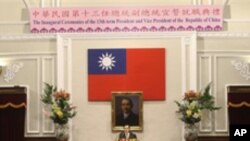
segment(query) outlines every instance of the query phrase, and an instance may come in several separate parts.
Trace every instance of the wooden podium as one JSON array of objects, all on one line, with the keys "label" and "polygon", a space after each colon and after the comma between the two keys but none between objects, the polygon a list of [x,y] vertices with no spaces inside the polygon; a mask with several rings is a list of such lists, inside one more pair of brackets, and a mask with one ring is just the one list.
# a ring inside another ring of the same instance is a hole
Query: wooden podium
[{"label": "wooden podium", "polygon": [[228,106],[229,124],[232,125],[250,125],[250,86],[229,86],[228,89]]},{"label": "wooden podium", "polygon": [[24,134],[25,124],[24,126],[25,121],[26,101],[26,88],[22,87],[4,87],[0,88],[0,141],[24,141]]}]

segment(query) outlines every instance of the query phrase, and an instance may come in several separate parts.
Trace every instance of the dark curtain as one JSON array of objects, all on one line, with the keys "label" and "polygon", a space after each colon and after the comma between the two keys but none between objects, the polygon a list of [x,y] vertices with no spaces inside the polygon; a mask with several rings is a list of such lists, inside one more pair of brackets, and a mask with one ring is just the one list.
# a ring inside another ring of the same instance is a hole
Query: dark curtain
[{"label": "dark curtain", "polygon": [[25,121],[26,101],[26,92],[24,89],[16,88],[12,88],[12,90],[8,88],[7,90],[2,88],[0,90],[0,141],[24,141],[24,132],[25,124],[24,126]]},{"label": "dark curtain", "polygon": [[231,125],[250,125],[250,87],[248,86],[232,86],[228,87],[228,105],[229,123]]}]

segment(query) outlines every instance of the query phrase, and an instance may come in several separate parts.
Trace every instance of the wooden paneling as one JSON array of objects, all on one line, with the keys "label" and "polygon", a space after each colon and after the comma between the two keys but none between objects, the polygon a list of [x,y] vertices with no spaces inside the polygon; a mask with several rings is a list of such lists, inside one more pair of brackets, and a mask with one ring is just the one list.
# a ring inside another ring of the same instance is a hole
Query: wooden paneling
[{"label": "wooden paneling", "polygon": [[56,141],[56,139],[54,138],[25,138],[25,141]]},{"label": "wooden paneling", "polygon": [[[221,137],[216,136],[212,137],[199,137],[198,141],[229,141],[229,137]],[[56,139],[54,138],[26,138],[25,141],[56,141]]]},{"label": "wooden paneling", "polygon": [[207,137],[205,136],[201,137],[199,137],[198,141],[229,141],[229,137],[225,136],[221,137],[217,136],[212,136],[214,137],[208,136]]}]

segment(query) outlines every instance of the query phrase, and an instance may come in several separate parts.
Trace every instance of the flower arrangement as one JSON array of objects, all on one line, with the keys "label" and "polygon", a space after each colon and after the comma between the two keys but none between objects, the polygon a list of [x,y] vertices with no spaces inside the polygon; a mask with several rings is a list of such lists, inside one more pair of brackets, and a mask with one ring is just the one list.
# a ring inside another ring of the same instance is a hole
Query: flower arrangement
[{"label": "flower arrangement", "polygon": [[181,102],[175,101],[175,102],[179,108],[176,112],[181,114],[181,118],[180,119],[185,123],[189,125],[193,125],[198,122],[201,121],[202,115],[202,110],[206,109],[211,111],[220,109],[219,107],[215,107],[214,104],[214,97],[210,95],[210,84],[206,86],[206,87],[203,91],[197,92],[196,92],[192,90],[186,92],[184,97],[182,101]]},{"label": "flower arrangement", "polygon": [[69,104],[70,96],[70,94],[63,90],[57,91],[57,87],[54,86],[47,83],[45,83],[44,93],[41,97],[41,101],[45,104],[49,106],[50,110],[48,113],[46,110],[46,114],[52,119],[54,123],[61,125],[64,125],[68,123],[69,118],[73,118],[76,114],[75,107],[76,109],[76,107]]}]

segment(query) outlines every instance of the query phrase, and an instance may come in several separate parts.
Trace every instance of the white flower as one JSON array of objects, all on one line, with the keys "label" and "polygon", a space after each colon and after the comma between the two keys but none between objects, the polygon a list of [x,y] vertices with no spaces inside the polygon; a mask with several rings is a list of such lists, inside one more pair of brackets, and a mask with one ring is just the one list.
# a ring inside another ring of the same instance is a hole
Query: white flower
[{"label": "white flower", "polygon": [[181,105],[184,107],[188,107],[189,104],[188,101],[181,101]]},{"label": "white flower", "polygon": [[198,113],[194,113],[193,116],[193,118],[197,118],[196,119],[200,118],[201,115]]}]

